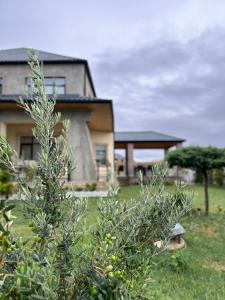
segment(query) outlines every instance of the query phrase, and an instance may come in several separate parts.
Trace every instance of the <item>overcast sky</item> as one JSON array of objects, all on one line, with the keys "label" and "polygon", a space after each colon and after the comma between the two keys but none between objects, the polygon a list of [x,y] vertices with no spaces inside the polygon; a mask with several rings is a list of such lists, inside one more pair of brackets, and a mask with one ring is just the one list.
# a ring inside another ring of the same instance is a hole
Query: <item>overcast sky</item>
[{"label": "overcast sky", "polygon": [[128,0],[35,0],[0,0],[0,49],[30,47],[42,50],[88,59],[97,91],[98,97],[114,99],[115,122],[116,130],[152,130],[184,138],[190,144],[225,146],[225,0],[220,0]]}]

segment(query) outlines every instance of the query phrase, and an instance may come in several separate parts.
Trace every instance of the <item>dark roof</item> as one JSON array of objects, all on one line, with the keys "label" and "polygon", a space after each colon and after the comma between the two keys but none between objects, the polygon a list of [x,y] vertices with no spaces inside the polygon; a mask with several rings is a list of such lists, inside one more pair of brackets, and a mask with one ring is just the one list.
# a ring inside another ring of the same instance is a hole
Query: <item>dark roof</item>
[{"label": "dark roof", "polygon": [[[16,48],[14,49],[8,49],[0,50],[0,63],[3,62],[27,62],[28,58],[27,52],[29,48]],[[61,61],[76,61],[81,62],[85,60],[81,59],[80,59],[68,56],[61,55],[48,52],[39,50],[33,49],[36,53],[40,61],[50,61],[54,62]]]},{"label": "dark roof", "polygon": [[[94,98],[83,96],[82,96],[75,94],[65,94],[61,95],[58,95],[57,98],[57,103],[93,103],[91,104],[100,103],[112,103],[112,100],[106,99]],[[19,95],[0,95],[0,104],[3,103],[14,103],[18,101],[21,96]],[[22,96],[23,99],[29,101],[29,98],[26,96]]]},{"label": "dark roof", "polygon": [[[35,49],[33,49],[36,53],[38,57],[39,60],[45,63],[51,64],[55,63],[59,64],[63,63],[84,64],[86,68],[87,73],[95,96],[96,96],[96,93],[89,66],[87,60],[73,57],[56,54],[48,52]],[[16,48],[14,49],[8,49],[0,50],[0,64],[26,64],[28,59],[28,55],[27,55],[29,48]]]},{"label": "dark roof", "polygon": [[115,142],[118,143],[123,143],[121,142],[127,143],[125,142],[135,143],[142,142],[140,143],[147,142],[184,142],[185,140],[183,139],[168,135],[152,131],[146,131],[140,132],[142,131],[137,131],[135,132],[116,132],[115,135]]}]

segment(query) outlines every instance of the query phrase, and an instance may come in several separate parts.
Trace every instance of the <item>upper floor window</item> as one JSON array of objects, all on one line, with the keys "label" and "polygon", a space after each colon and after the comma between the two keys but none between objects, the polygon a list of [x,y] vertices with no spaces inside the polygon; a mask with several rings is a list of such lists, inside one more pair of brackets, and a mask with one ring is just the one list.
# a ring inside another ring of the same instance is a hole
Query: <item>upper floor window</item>
[{"label": "upper floor window", "polygon": [[0,96],[2,94],[3,88],[3,80],[4,79],[0,78]]},{"label": "upper floor window", "polygon": [[45,77],[44,79],[44,83],[45,89],[47,94],[51,94],[55,93],[59,95],[60,94],[65,94],[65,78],[63,77]]},{"label": "upper floor window", "polygon": [[33,93],[34,84],[31,78],[26,78],[25,81],[25,83],[28,93],[31,94]]},{"label": "upper floor window", "polygon": [[[65,81],[65,77],[45,77],[44,80],[44,84],[46,93],[50,95],[54,93],[58,94],[56,95],[65,94],[65,86],[66,88]],[[29,93],[32,93],[34,85],[32,79],[30,78],[26,78],[26,84]]]}]

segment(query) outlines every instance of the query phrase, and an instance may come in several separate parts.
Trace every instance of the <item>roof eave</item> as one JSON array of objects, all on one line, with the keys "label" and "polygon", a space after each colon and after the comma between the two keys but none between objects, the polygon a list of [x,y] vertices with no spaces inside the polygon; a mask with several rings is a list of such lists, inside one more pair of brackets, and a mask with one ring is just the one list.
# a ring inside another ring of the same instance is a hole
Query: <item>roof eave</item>
[{"label": "roof eave", "polygon": [[173,140],[147,140],[149,141],[143,140],[116,140],[115,138],[115,143],[135,143],[133,144],[142,143],[162,143],[160,142],[169,143],[178,143],[187,141],[185,139]]},{"label": "roof eave", "polygon": [[[106,99],[96,99],[96,98],[92,100],[81,100],[83,99],[75,100],[70,100],[58,99],[56,100],[56,104],[59,103],[72,104],[76,103],[87,104],[111,104],[112,106],[112,100]],[[19,99],[1,99],[0,102],[0,106],[1,104],[2,103],[17,103]],[[24,100],[29,102],[32,100],[26,99]]]},{"label": "roof eave", "polygon": [[90,81],[90,82],[93,92],[95,98],[97,96],[95,88],[91,74],[88,62],[86,59],[84,62],[88,77]]}]

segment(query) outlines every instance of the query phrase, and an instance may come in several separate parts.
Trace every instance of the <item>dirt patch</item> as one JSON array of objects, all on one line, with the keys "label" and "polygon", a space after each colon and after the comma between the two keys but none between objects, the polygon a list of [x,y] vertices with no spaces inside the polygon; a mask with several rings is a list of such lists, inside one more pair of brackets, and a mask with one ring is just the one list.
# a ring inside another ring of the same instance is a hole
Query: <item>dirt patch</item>
[{"label": "dirt patch", "polygon": [[210,237],[215,237],[217,234],[216,230],[214,228],[208,227],[207,228],[203,228],[198,231],[200,234]]},{"label": "dirt patch", "polygon": [[217,272],[225,272],[225,264],[220,263],[218,262],[212,261],[208,261],[207,263],[202,266],[208,269],[212,269],[216,271]]}]

